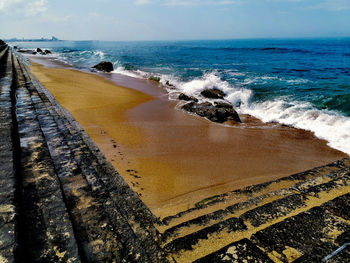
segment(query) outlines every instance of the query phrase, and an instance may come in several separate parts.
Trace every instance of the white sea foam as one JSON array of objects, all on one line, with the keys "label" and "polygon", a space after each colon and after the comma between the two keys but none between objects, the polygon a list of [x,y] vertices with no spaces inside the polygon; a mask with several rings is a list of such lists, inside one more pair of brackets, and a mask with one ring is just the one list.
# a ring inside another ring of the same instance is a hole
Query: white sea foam
[{"label": "white sea foam", "polygon": [[203,76],[203,78],[197,79],[187,82],[179,82],[175,80],[177,86],[179,90],[187,95],[194,96],[200,99],[200,93],[205,89],[215,88],[221,90],[226,94],[225,99],[234,105],[238,106],[237,109],[240,113],[251,115],[258,118],[264,122],[276,122],[305,130],[312,131],[316,137],[327,140],[329,146],[344,152],[350,155],[350,118],[344,116],[339,113],[325,110],[319,110],[315,108],[308,102],[294,101],[289,97],[280,97],[274,101],[256,102],[251,102],[253,92],[249,89],[233,86],[227,82],[220,79],[216,74],[216,71]]},{"label": "white sea foam", "polygon": [[103,59],[105,55],[102,51],[93,51],[93,53],[94,55],[100,57],[98,58]]},{"label": "white sea foam", "polygon": [[291,80],[286,80],[287,83],[292,84],[304,84],[310,82],[309,80],[305,79],[289,79]]},{"label": "white sea foam", "polygon": [[215,88],[222,91],[227,95],[224,97],[234,105],[241,104],[248,104],[250,99],[252,95],[252,91],[251,90],[239,87],[235,87],[231,85],[227,82],[220,79],[216,74],[216,72],[212,72],[204,75],[202,79],[195,79],[188,82],[182,83],[178,86],[179,90],[187,95],[199,97],[201,92],[206,89],[211,89]]},{"label": "white sea foam", "polygon": [[143,73],[142,71],[136,71],[126,70],[124,67],[120,66],[115,66],[115,69],[111,72],[114,73],[115,73],[131,77],[136,78],[144,78]]},{"label": "white sea foam", "polygon": [[268,101],[260,103],[253,103],[247,106],[249,107],[243,106],[240,108],[243,113],[249,114],[258,118],[265,122],[276,122],[302,129],[314,132],[316,137],[327,140],[329,146],[344,152],[350,155],[350,118],[343,116],[338,113],[329,111],[316,109],[310,104],[306,102],[300,102],[296,101],[290,102],[286,102],[288,98],[282,98],[272,101]]}]

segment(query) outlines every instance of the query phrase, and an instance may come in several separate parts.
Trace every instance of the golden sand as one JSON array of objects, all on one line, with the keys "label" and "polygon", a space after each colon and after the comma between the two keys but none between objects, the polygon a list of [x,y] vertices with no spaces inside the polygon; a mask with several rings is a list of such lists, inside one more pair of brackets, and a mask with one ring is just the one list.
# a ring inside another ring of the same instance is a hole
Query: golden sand
[{"label": "golden sand", "polygon": [[[134,190],[156,215],[161,216],[173,214],[211,195],[218,194],[245,186],[260,183],[325,164],[347,156],[343,153],[329,148],[324,141],[316,139],[310,132],[280,126],[265,125],[247,116],[242,116],[246,123],[235,127],[220,125],[175,109],[175,104],[165,99],[150,96],[154,90],[159,89],[156,84],[141,80],[127,82],[128,88],[120,86],[96,74],[91,74],[64,68],[48,68],[34,63],[30,68],[32,72],[44,86],[51,92],[58,102],[72,114],[117,170]],[[144,92],[138,91],[144,88]]]}]

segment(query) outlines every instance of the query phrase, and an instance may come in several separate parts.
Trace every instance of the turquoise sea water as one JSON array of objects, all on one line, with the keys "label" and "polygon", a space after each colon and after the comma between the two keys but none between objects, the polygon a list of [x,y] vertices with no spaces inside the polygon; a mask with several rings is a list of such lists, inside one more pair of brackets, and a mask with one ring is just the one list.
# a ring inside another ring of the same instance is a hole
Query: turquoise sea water
[{"label": "turquoise sea water", "polygon": [[183,92],[189,95],[200,97],[200,92],[204,89],[214,87],[223,90],[226,94],[225,99],[235,105],[239,112],[250,114],[266,122],[278,122],[295,127],[313,131],[317,137],[326,139],[330,146],[350,154],[350,38],[345,39],[307,39],[285,40],[232,40],[157,42],[111,42],[89,41],[32,42],[15,43],[21,47],[28,48],[42,47],[52,50],[56,58],[65,61],[75,67],[82,68],[88,68],[105,59],[114,63],[116,73],[142,78],[147,78],[151,76],[158,76],[164,84],[169,81],[176,89],[168,89],[169,93]]}]

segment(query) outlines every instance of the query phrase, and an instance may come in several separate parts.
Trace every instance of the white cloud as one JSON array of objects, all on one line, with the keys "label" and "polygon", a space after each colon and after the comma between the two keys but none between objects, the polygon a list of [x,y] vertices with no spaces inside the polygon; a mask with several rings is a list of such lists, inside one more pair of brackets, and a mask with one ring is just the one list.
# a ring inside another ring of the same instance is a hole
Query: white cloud
[{"label": "white cloud", "polygon": [[135,3],[133,4],[138,5],[155,4],[159,4],[163,6],[194,6],[207,5],[211,5],[215,6],[215,5],[219,6],[226,5],[232,5],[243,4],[245,0],[137,0],[133,2]]},{"label": "white cloud", "polygon": [[350,10],[350,0],[323,0],[325,1],[320,1],[322,2],[313,6],[310,6],[310,8],[315,9],[322,9],[332,11],[339,11]]},{"label": "white cloud", "polygon": [[36,15],[45,13],[47,10],[48,0],[32,0],[28,1],[20,0],[0,0],[0,12],[11,14],[21,14],[27,16],[36,16]]},{"label": "white cloud", "polygon": [[152,2],[149,0],[136,0],[134,3],[134,4],[138,5],[142,5],[149,4]]},{"label": "white cloud", "polygon": [[242,0],[221,0],[219,1],[213,0],[172,0],[167,0],[161,5],[170,6],[197,6],[210,5],[215,6],[215,5],[219,6],[226,5],[237,5],[242,4],[245,2]]},{"label": "white cloud", "polygon": [[191,6],[196,5],[195,1],[184,1],[172,0],[168,0],[170,1],[166,1],[163,5],[168,6]]},{"label": "white cloud", "polygon": [[34,16],[39,14],[44,13],[47,11],[47,7],[48,1],[46,0],[36,0],[36,1],[28,3],[26,7],[25,14],[28,16]]},{"label": "white cloud", "polygon": [[23,1],[24,0],[0,0],[0,11],[4,11],[11,8],[13,6]]}]

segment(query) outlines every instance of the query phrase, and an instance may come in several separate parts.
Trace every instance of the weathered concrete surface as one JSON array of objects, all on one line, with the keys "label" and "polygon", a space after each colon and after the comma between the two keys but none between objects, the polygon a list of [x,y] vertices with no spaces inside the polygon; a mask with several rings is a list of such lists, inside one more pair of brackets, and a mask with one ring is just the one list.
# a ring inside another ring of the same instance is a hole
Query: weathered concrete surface
[{"label": "weathered concrete surface", "polygon": [[[349,262],[350,248],[346,247],[336,254],[332,253],[350,241],[350,160],[346,159],[277,180],[206,198],[188,210],[160,219],[156,218],[113,168],[71,115],[60,107],[48,91],[44,89],[28,71],[22,60],[5,47],[0,47],[0,221],[0,262],[321,262],[323,258],[331,255],[327,262]],[[222,108],[226,105],[216,105]]]},{"label": "weathered concrete surface", "polygon": [[14,159],[13,128],[11,94],[12,77],[12,58],[7,46],[1,46],[0,49],[0,262],[14,262],[14,252],[16,248],[15,232],[16,222],[15,191],[15,168]]}]

